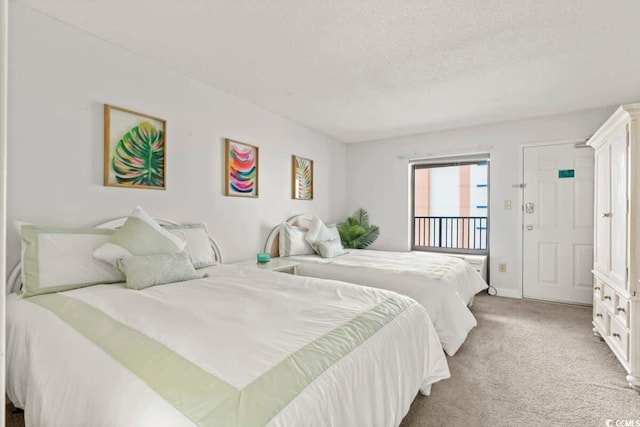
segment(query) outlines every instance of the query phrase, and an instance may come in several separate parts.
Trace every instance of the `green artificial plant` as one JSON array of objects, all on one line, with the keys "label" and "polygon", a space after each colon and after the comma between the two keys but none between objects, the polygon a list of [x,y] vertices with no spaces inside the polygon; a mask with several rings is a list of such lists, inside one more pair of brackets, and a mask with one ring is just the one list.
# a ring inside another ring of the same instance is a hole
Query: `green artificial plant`
[{"label": "green artificial plant", "polygon": [[346,221],[339,223],[337,226],[341,239],[342,243],[345,248],[362,249],[372,244],[380,235],[379,227],[375,225],[370,225],[367,211],[361,208],[360,208],[355,211],[353,215],[347,218]]}]

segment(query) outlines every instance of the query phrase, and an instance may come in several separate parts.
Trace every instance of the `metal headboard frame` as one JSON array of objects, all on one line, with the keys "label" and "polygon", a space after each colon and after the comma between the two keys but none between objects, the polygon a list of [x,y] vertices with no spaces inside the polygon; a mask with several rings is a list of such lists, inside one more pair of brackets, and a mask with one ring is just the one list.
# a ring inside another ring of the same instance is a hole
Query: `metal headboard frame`
[{"label": "metal headboard frame", "polygon": [[[22,284],[21,277],[22,267],[21,262],[18,262],[9,275],[6,282],[6,293],[9,294],[18,291]],[[117,229],[123,226],[128,217],[119,217],[97,225],[93,228]],[[218,263],[222,263],[222,253],[220,248],[216,241],[209,235],[209,241],[214,252],[215,258]],[[162,225],[180,225],[180,223],[174,221],[161,218],[155,218],[153,219]]]}]

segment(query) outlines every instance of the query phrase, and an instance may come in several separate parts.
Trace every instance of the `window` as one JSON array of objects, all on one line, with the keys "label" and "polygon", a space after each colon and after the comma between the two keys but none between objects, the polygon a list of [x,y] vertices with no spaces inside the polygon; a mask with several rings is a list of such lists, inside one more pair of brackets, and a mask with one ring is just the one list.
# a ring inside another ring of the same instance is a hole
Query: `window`
[{"label": "window", "polygon": [[413,178],[413,210],[412,215],[413,233],[412,250],[430,250],[469,253],[486,253],[488,248],[489,218],[489,159],[469,161],[414,164],[412,168]]}]

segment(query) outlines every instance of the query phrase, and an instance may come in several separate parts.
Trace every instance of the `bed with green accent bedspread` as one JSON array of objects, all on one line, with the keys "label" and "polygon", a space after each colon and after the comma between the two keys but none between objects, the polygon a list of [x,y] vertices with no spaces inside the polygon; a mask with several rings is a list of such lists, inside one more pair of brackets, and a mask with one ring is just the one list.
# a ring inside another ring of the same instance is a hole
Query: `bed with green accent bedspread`
[{"label": "bed with green accent bedspread", "polygon": [[425,307],[435,328],[445,352],[451,356],[455,355],[466,339],[469,333],[478,323],[468,307],[477,293],[487,289],[488,285],[470,264],[462,259],[447,255],[424,252],[398,252],[349,249],[346,254],[332,258],[323,258],[317,255],[299,255],[282,258],[288,260],[298,262],[297,270],[300,275],[341,281],[393,291],[412,298]]},{"label": "bed with green accent bedspread", "polygon": [[222,265],[211,267],[207,278],[152,287],[139,291],[127,289],[118,284],[102,285],[21,299],[12,293],[7,303],[7,394],[15,405],[25,409],[26,426],[237,426],[398,426],[419,389],[427,395],[433,383],[450,376],[441,345],[426,310],[410,298],[386,291],[338,282]]}]

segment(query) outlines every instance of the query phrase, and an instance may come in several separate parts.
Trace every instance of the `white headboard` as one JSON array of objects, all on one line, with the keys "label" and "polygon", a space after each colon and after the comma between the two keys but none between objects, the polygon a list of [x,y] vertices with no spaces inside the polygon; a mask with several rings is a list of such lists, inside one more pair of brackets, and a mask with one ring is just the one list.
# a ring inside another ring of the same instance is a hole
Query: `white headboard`
[{"label": "white headboard", "polygon": [[[20,288],[22,283],[21,280],[21,264],[19,261],[9,275],[6,282],[6,293],[9,294],[13,292],[17,292]],[[126,221],[127,217],[119,217],[99,224],[93,227],[98,228],[116,229],[121,227]],[[217,262],[222,264],[222,254],[219,246],[215,240],[209,235],[209,240]],[[154,218],[160,225],[181,225],[177,222],[160,218]]]},{"label": "white headboard", "polygon": [[[264,252],[270,254],[272,258],[279,257],[279,242],[280,224],[279,224],[273,228],[269,234],[264,247]],[[307,225],[312,219],[314,215],[306,214],[299,214],[291,217],[286,220],[287,223],[294,226],[303,226]]]}]

